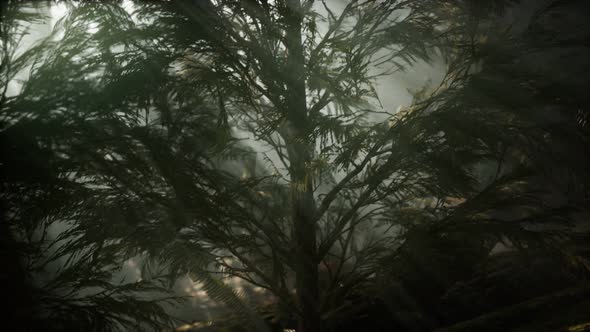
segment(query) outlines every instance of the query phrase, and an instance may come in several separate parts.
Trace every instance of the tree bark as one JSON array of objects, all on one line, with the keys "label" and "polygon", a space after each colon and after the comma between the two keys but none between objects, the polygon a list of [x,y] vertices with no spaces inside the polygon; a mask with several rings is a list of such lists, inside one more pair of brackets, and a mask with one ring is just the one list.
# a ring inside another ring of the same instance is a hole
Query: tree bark
[{"label": "tree bark", "polygon": [[307,167],[312,161],[314,145],[309,141],[306,96],[305,67],[302,40],[302,12],[300,0],[288,0],[285,16],[287,24],[286,35],[287,61],[287,94],[285,100],[286,124],[283,136],[286,144],[290,163],[293,232],[295,244],[295,253],[296,297],[299,309],[298,332],[316,332],[321,331],[321,322],[319,310],[319,288],[316,235],[316,226],[314,221],[315,205],[313,190],[313,179]]}]

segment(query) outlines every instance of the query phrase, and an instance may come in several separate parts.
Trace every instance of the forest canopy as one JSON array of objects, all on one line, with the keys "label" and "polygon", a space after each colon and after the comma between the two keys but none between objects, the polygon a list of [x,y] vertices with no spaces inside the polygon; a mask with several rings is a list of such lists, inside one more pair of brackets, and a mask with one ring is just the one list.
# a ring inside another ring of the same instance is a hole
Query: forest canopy
[{"label": "forest canopy", "polygon": [[[15,302],[8,321],[28,331],[153,331],[171,330],[218,331],[432,331],[437,329],[511,331],[560,302],[559,319],[533,325],[530,331],[552,331],[590,322],[588,223],[588,108],[587,83],[567,75],[588,70],[587,34],[570,34],[584,24],[579,13],[589,12],[583,1],[547,1],[535,7],[514,1],[234,0],[116,1],[3,2],[0,23],[0,180],[3,281]],[[525,27],[513,27],[507,20],[519,10],[529,13]],[[206,298],[215,304],[197,306],[196,298]],[[48,33],[34,40],[30,35],[44,29]],[[555,64],[555,54],[572,62]]]}]

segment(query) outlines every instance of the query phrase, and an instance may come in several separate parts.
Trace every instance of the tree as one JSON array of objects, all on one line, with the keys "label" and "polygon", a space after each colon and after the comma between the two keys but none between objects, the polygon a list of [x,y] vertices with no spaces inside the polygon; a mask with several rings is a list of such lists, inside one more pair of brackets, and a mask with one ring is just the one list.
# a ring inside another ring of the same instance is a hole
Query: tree
[{"label": "tree", "polygon": [[[75,242],[76,230],[56,236],[51,234],[60,229],[68,229],[68,222],[80,215],[93,213],[77,205],[90,199],[96,192],[90,193],[72,177],[76,170],[85,168],[82,159],[71,160],[59,150],[79,143],[68,130],[85,126],[84,121],[75,122],[76,117],[84,114],[62,116],[63,99],[73,98],[84,94],[84,86],[57,88],[45,84],[64,83],[63,76],[46,79],[43,72],[36,71],[47,55],[44,42],[24,48],[23,42],[36,24],[45,21],[43,3],[21,3],[12,1],[1,4],[0,32],[1,36],[0,62],[1,91],[0,104],[1,116],[0,153],[3,160],[0,164],[2,216],[2,262],[7,268],[2,272],[3,290],[10,302],[10,309],[2,324],[8,328],[42,331],[100,330],[105,331],[140,329],[151,327],[155,330],[162,326],[172,324],[172,320],[162,306],[177,299],[172,298],[156,277],[153,281],[127,283],[113,282],[113,275],[120,267],[117,253],[102,252],[98,254],[97,249],[109,239],[95,239],[89,247],[83,248],[89,241]],[[50,66],[60,66],[58,61],[44,67],[49,76],[55,73]],[[26,80],[27,72],[32,76],[39,75],[39,80]],[[42,100],[48,102],[45,109],[35,102]],[[138,297],[138,293],[151,294],[149,299]],[[80,68],[74,67],[63,75],[69,75]]]},{"label": "tree", "polygon": [[[504,8],[503,0],[477,5],[475,1],[352,1],[340,4],[323,1],[217,1],[138,3],[133,14],[114,4],[74,3],[53,34],[36,49],[31,75],[18,97],[2,97],[2,134],[19,144],[30,140],[46,161],[48,171],[30,184],[19,178],[6,179],[5,197],[16,212],[36,212],[20,219],[10,215],[16,227],[23,227],[25,219],[33,221],[30,231],[51,220],[69,224],[58,239],[56,257],[83,253],[70,264],[91,264],[97,269],[141,254],[145,262],[145,276],[166,274],[172,279],[187,272],[205,284],[208,291],[231,306],[255,330],[265,326],[244,302],[241,295],[225,287],[208,272],[224,272],[269,290],[298,320],[297,332],[328,330],[338,312],[348,310],[343,299],[381,272],[379,264],[396,253],[415,226],[460,219],[477,220],[478,213],[487,209],[485,196],[499,187],[507,177],[483,184],[475,175],[474,167],[484,162],[500,163],[505,145],[523,145],[528,137],[521,129],[532,121],[507,108],[480,107],[482,96],[468,89],[481,81],[475,76],[486,29],[484,13]],[[443,80],[415,92],[413,104],[394,112],[381,105],[375,86],[379,78],[440,56],[448,64]],[[26,210],[35,199],[50,199],[41,211]],[[248,135],[255,148],[241,141],[242,135]],[[13,146],[12,151],[31,150],[26,146]],[[24,141],[15,139],[21,133],[30,133]],[[130,315],[146,322],[153,318]],[[2,165],[19,167],[13,160]],[[236,159],[243,171],[235,171]]]},{"label": "tree", "polygon": [[[588,140],[584,130],[583,111],[587,96],[580,94],[584,85],[571,80],[568,74],[586,67],[588,62],[578,47],[585,38],[572,31],[581,29],[573,21],[587,9],[583,3],[575,1],[555,1],[554,3],[538,4],[540,8],[529,22],[521,21],[521,28],[506,34],[489,33],[479,51],[482,56],[482,70],[474,74],[463,89],[462,104],[492,110],[510,110],[522,119],[528,119],[518,131],[528,142],[516,140],[502,142],[505,152],[501,162],[490,170],[491,181],[478,197],[460,207],[449,220],[413,230],[399,254],[386,265],[408,299],[405,310],[418,302],[426,316],[443,318],[442,326],[494,311],[501,312],[504,307],[587,282],[588,252],[585,245],[587,234],[580,226],[588,222],[585,193],[588,160],[582,152]],[[491,249],[499,243],[504,243],[504,254]],[[555,59],[567,53],[570,61],[560,62]],[[551,326],[549,320],[543,319],[538,325]],[[581,310],[563,307],[575,314]]]}]

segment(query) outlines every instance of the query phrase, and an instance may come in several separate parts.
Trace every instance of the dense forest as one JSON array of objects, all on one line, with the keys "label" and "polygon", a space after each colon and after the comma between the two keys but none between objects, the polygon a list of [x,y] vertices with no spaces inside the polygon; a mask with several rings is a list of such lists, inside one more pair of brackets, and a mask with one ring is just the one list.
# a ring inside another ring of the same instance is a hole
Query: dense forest
[{"label": "dense forest", "polygon": [[590,137],[590,3],[585,0],[325,0],[13,1],[0,2],[0,282],[5,305],[0,329],[8,331],[266,331],[271,332],[421,331],[590,331],[590,155],[586,146]]}]

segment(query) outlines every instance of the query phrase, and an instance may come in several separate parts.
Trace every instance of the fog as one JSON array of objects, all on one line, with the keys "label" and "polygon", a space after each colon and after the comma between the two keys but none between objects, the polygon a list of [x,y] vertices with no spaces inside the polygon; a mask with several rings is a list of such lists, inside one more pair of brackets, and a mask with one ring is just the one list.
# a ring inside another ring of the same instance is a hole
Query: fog
[{"label": "fog", "polygon": [[[441,57],[434,57],[430,63],[419,61],[405,70],[377,78],[375,84],[380,104],[374,103],[375,110],[392,114],[411,104],[413,100],[412,92],[417,91],[425,87],[434,87],[440,83],[443,77],[446,65]],[[63,35],[63,31],[60,32],[59,23],[68,13],[68,7],[77,4],[64,2],[49,2],[44,5],[23,3],[23,11],[36,11],[45,17],[38,22],[23,24],[28,32],[19,43],[17,54],[21,54],[48,37],[58,41]],[[174,287],[177,294],[190,296],[190,306],[172,310],[172,314],[186,321],[198,320],[209,320],[214,316],[220,316],[217,308],[221,305],[210,299],[200,284],[186,276],[177,281]],[[121,267],[121,271],[113,276],[112,281],[125,283],[142,280],[141,257],[128,259]],[[248,137],[244,144],[252,148],[259,156],[253,163],[260,172],[269,172],[268,164],[262,156],[269,146],[254,139],[252,135],[246,131],[234,128],[236,137]],[[254,287],[239,278],[233,277],[223,281],[238,291],[245,290],[258,301],[271,301],[268,294],[260,287]],[[20,71],[8,84],[7,96],[15,96],[19,94],[22,84],[30,78],[30,68]],[[50,269],[39,276],[39,283],[48,282],[60,269],[68,257],[64,257],[51,264]],[[49,239],[55,239],[68,229],[68,224],[57,222],[52,224],[48,230]],[[389,115],[374,113],[369,115],[369,120],[377,123],[387,121]],[[130,15],[135,11],[134,1],[126,0],[120,4]],[[332,1],[334,14],[341,12],[345,5],[346,1]],[[95,33],[101,28],[95,23],[89,23],[87,31],[90,35]],[[280,165],[280,161],[276,154],[265,154],[274,165]],[[317,29],[324,34],[327,29],[327,22],[320,22]],[[239,164],[232,166],[238,174],[243,172],[244,167]],[[327,13],[318,2],[316,8],[322,15]],[[381,230],[377,228],[367,231],[373,235],[378,234]],[[383,69],[375,68],[371,71],[375,74]],[[336,179],[340,179],[346,174],[340,173]],[[94,52],[91,47],[88,52]],[[137,16],[133,18],[137,23]],[[404,16],[403,12],[398,15]]]},{"label": "fog", "polygon": [[[374,82],[377,97],[368,106],[367,120],[370,124],[387,126],[397,112],[403,112],[416,103],[415,94],[420,91],[432,92],[443,82],[449,67],[440,51],[434,51],[429,61],[418,60],[405,68],[379,77]],[[282,166],[284,162],[271,145],[255,138],[254,133],[238,126],[234,121],[230,136],[240,139],[239,145],[254,152],[248,161],[237,159],[220,163],[219,167],[244,181],[253,178],[279,174],[282,179],[288,178],[290,170]],[[186,329],[192,328],[189,322],[208,322],[231,314],[231,309],[210,297],[205,284],[186,275],[181,277],[172,284],[175,295],[186,297],[186,303],[177,307],[165,306],[168,313],[184,323]],[[23,12],[37,11],[45,17],[37,22],[27,22],[22,25],[28,31],[19,42],[16,57],[49,38],[58,41],[63,37],[61,22],[77,3],[60,1],[41,4],[20,3]],[[507,10],[495,23],[494,31],[506,31],[509,36],[519,37],[528,33],[529,25],[536,19],[536,15],[552,1],[523,1]],[[482,191],[499,178],[517,168],[519,151],[515,149],[514,156],[498,162],[489,159],[475,163],[471,169]],[[277,304],[277,298],[264,289],[236,276],[219,278],[220,282],[231,287],[238,294],[252,304]],[[358,229],[352,240],[352,246],[363,247],[363,243],[375,239],[403,236],[402,227],[370,221]],[[139,254],[124,261],[111,278],[113,283],[120,285],[139,282],[144,279],[144,255]],[[497,238],[481,240],[491,250],[482,257],[504,254],[513,251],[518,247],[516,237],[501,236]],[[442,206],[451,209],[464,203],[466,199],[462,197],[447,196],[444,202],[425,199],[412,201],[407,209],[435,210]],[[479,214],[505,221],[519,221],[532,215],[528,206],[524,208],[499,208]],[[5,95],[9,98],[18,97],[26,81],[35,79],[31,74],[31,65],[17,73],[12,80],[8,81]],[[62,270],[71,256],[65,255],[48,265],[48,271],[36,272],[34,281],[38,287],[48,282]],[[558,185],[541,183],[536,188],[554,191],[542,197],[548,202],[545,207],[557,209],[569,202],[570,197],[557,191]],[[51,222],[47,231],[48,241],[59,239],[72,229],[71,223],[59,220]],[[158,20],[157,14],[150,18],[141,18],[135,13],[141,2],[126,0],[119,3],[136,23],[140,20]],[[575,225],[576,230],[581,233],[590,229],[584,222],[589,215],[583,211],[567,216]],[[335,187],[334,183],[321,184],[311,196],[319,201]],[[326,1],[337,16],[349,2],[337,0]],[[363,205],[357,212],[359,216],[367,216],[379,207],[378,203]],[[102,29],[98,22],[87,22],[87,34],[91,37]],[[336,184],[348,176],[348,170],[332,171]],[[328,31],[328,22],[318,21],[319,38]],[[313,8],[321,15],[328,16],[321,1],[316,1]],[[480,62],[472,70],[471,74],[487,71],[486,63]],[[452,297],[453,290],[468,287],[467,283],[459,282],[444,295]],[[104,289],[99,288],[80,291],[81,296],[98,293]],[[289,278],[287,287],[290,295],[295,293],[295,281]],[[532,226],[528,228],[542,231],[552,229],[550,225]],[[347,265],[343,263],[337,268],[346,271],[355,263],[353,258]],[[367,73],[374,75],[382,71],[383,67],[371,67]],[[324,261],[319,269],[321,274],[331,272]],[[49,248],[45,255],[54,254],[59,247],[59,241],[56,246]],[[478,237],[466,235],[465,242],[480,241]],[[85,53],[99,52],[89,43]],[[408,11],[393,12],[402,20]],[[332,101],[322,112],[326,112],[336,105]],[[258,191],[260,197],[271,197],[269,193]],[[352,163],[361,163],[363,158],[359,155]],[[360,174],[369,177],[369,168]],[[279,179],[277,183],[286,185],[288,181]],[[434,323],[418,320],[429,327]],[[381,182],[388,186],[391,180],[385,179]],[[182,68],[180,64],[171,70],[178,71]],[[146,125],[152,119],[146,115]],[[353,26],[358,22],[354,21],[349,24]],[[185,229],[179,228],[179,235]],[[334,164],[334,159],[326,161]],[[434,268],[434,263],[426,269]]]}]

